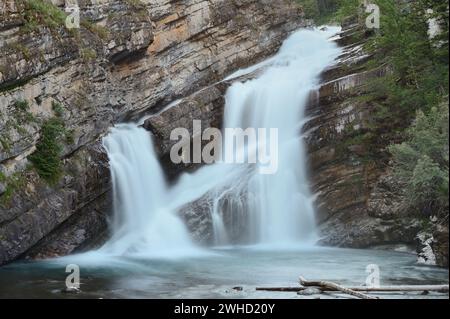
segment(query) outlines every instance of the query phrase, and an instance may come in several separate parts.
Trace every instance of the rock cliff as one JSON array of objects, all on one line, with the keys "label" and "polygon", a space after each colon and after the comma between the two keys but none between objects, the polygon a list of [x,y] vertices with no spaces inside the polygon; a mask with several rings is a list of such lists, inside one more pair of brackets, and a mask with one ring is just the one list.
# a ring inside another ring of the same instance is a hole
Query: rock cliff
[{"label": "rock cliff", "polygon": [[[107,159],[101,144],[101,139],[113,124],[162,111],[170,103],[207,87],[239,68],[253,64],[274,53],[289,33],[305,24],[301,9],[292,1],[248,0],[140,0],[78,0],[81,21],[79,30],[65,28],[64,0],[1,1],[0,8],[0,265],[21,257],[35,258],[63,255],[94,245],[106,236],[106,217],[110,210],[110,183]],[[53,167],[39,157],[39,152],[51,152],[63,161],[62,167]],[[220,99],[219,92],[211,92],[211,98]],[[181,119],[183,113],[172,115]]]},{"label": "rock cliff", "polygon": [[318,91],[312,94],[307,113],[312,119],[304,127],[309,153],[311,172],[312,189],[317,195],[316,203],[321,237],[320,243],[324,245],[359,248],[403,244],[413,250],[417,246],[420,262],[431,263],[427,258],[422,257],[424,249],[430,251],[434,262],[443,266],[448,265],[448,221],[445,225],[411,211],[400,191],[402,186],[397,183],[392,173],[391,156],[387,148],[390,144],[402,140],[398,129],[409,125],[409,120],[398,115],[391,115],[391,123],[378,124],[376,113],[379,105],[371,94],[373,80],[381,78],[391,71],[388,65],[377,65],[373,63],[373,53],[368,50],[366,44],[374,32],[366,29],[363,23],[354,19],[344,24],[342,32],[334,40],[345,48],[342,56],[322,74],[322,85]]}]

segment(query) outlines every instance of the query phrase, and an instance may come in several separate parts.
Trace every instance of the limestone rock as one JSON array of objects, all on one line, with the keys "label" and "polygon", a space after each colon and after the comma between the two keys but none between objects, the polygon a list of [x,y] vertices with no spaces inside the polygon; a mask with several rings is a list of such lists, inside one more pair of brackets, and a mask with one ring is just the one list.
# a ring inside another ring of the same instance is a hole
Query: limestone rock
[{"label": "limestone rock", "polygon": [[[0,192],[0,265],[9,262],[20,256],[35,258],[64,255],[100,243],[106,236],[106,219],[111,188],[107,157],[101,145],[101,139],[115,123],[137,119],[144,115],[156,114],[171,103],[208,87],[240,68],[254,64],[273,54],[292,30],[308,25],[295,1],[244,0],[188,0],[184,1],[156,0],[126,1],[118,0],[80,1],[81,29],[68,30],[61,19],[46,12],[34,11],[40,22],[47,21],[48,25],[30,22],[22,2],[13,0],[0,3],[0,170],[8,182],[1,181],[3,188],[14,186],[14,191],[6,199]],[[43,122],[60,115],[67,133],[62,146],[63,175],[56,185],[47,185],[29,166],[28,156],[33,153],[40,138]],[[187,113],[203,111],[205,123],[216,124],[223,103],[217,87],[204,97],[198,96],[181,108],[161,115],[162,122],[170,115],[188,121]],[[155,121],[153,129],[162,138],[155,143],[166,149],[164,128]],[[57,6],[48,11],[64,10],[64,1],[50,1]],[[58,103],[59,115],[53,109]]]},{"label": "limestone rock", "polygon": [[[319,242],[324,245],[364,248],[382,245],[402,244],[412,246],[418,242],[419,261],[430,264],[448,265],[448,222],[439,224],[431,223],[430,229],[426,229],[423,216],[409,205],[404,193],[403,186],[394,178],[390,163],[390,156],[386,149],[389,144],[399,138],[394,131],[398,128],[398,122],[383,132],[372,132],[372,117],[375,108],[370,98],[368,85],[372,79],[376,79],[391,72],[390,67],[385,66],[368,69],[366,62],[372,58],[372,54],[364,51],[364,43],[371,35],[357,19],[344,23],[342,33],[334,39],[345,48],[342,56],[322,74],[322,84],[318,91],[311,94],[307,114],[312,118],[304,127],[309,154],[309,162],[313,192],[317,194],[316,204],[321,238]],[[401,125],[409,126],[408,121],[401,121]]]},{"label": "limestone rock", "polygon": [[434,239],[432,235],[428,233],[424,232],[422,232],[417,235],[418,247],[418,264],[432,265],[432,266],[436,265],[436,257],[431,246],[434,241]]},{"label": "limestone rock", "polygon": [[298,292],[297,293],[298,295],[305,296],[319,295],[323,293],[321,289],[319,288],[313,287],[309,287],[305,289]]}]

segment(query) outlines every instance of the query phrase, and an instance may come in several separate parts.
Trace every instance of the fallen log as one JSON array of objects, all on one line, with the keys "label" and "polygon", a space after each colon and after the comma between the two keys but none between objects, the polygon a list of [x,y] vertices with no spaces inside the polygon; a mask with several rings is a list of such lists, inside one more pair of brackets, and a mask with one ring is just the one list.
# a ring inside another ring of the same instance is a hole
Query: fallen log
[{"label": "fallen log", "polygon": [[282,292],[297,292],[301,291],[305,289],[305,287],[256,287],[256,290],[259,291],[265,291]]},{"label": "fallen log", "polygon": [[[345,287],[354,291],[369,292],[413,292],[428,291],[446,293],[444,292],[449,292],[449,285],[402,285],[398,286],[392,286],[370,287],[359,286],[349,287]],[[256,290],[261,291],[286,292],[298,292],[306,289],[306,287],[257,287]],[[337,291],[335,290],[324,290],[324,288],[321,288],[322,291]]]},{"label": "fallen log", "polygon": [[[448,293],[449,291],[449,285],[401,285],[397,286],[391,286],[369,287],[362,286],[350,287],[344,287],[354,291],[367,292],[420,292],[422,291]],[[299,292],[306,289],[306,287],[299,286],[301,287],[257,287],[256,290],[259,291],[286,292]],[[323,287],[318,287],[323,291],[337,291],[329,288],[327,290]]]},{"label": "fallen log", "polygon": [[369,287],[355,287],[349,288],[356,291],[371,292],[417,292],[422,291],[445,292],[449,292],[449,285],[404,285],[400,286],[391,286]]},{"label": "fallen log", "polygon": [[332,282],[324,281],[309,281],[304,278],[300,276],[299,280],[301,285],[307,287],[312,287],[312,286],[326,289],[339,291],[344,293],[350,295],[363,299],[379,299],[376,297],[370,296],[354,290],[344,287]]}]

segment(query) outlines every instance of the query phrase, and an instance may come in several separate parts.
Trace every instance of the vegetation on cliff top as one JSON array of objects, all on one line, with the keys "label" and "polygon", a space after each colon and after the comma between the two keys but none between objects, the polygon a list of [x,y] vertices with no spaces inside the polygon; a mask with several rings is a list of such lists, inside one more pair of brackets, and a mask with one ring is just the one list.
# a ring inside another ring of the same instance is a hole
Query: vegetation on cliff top
[{"label": "vegetation on cliff top", "polygon": [[[448,79],[449,73],[448,62],[448,10],[444,1],[420,0],[401,5],[388,0],[375,0],[381,11],[381,30],[373,39],[372,45],[375,49],[375,59],[379,65],[386,64],[392,68],[392,73],[379,80],[374,95],[387,110],[382,117],[383,121],[388,122],[397,117],[407,124],[412,122],[412,126],[402,133],[404,143],[388,147],[394,158],[394,173],[405,186],[404,191],[410,205],[425,215],[444,213],[448,214],[449,153],[448,146],[448,96],[449,86]],[[442,32],[434,38],[428,34],[430,17],[436,18]],[[433,9],[433,15],[426,14],[428,9]]]}]

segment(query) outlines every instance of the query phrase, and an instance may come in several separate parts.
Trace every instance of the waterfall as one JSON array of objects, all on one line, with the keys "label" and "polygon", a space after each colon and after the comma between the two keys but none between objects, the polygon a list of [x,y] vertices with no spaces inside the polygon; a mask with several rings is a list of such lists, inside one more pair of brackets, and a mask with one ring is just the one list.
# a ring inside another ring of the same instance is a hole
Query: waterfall
[{"label": "waterfall", "polygon": [[[340,49],[328,38],[338,32],[338,28],[329,28],[325,30],[301,30],[290,36],[283,44],[278,54],[257,66],[265,69],[258,78],[241,83],[235,83],[227,90],[224,120],[224,128],[278,128],[277,171],[273,174],[261,174],[258,168],[263,164],[228,164],[222,161],[204,167],[192,174],[184,174],[174,186],[169,189],[166,184],[148,133],[134,124],[117,125],[103,141],[110,160],[114,198],[113,238],[101,249],[116,254],[143,253],[150,251],[187,251],[194,248],[186,228],[176,213],[179,208],[198,199],[208,197],[217,245],[233,243],[252,244],[256,243],[285,245],[314,242],[316,238],[313,202],[313,197],[309,190],[305,148],[301,136],[301,129],[306,120],[304,110],[311,92],[317,89],[320,73],[340,54]],[[245,152],[260,151],[259,140],[257,145],[246,144],[242,150],[232,146],[232,152]],[[232,76],[239,76],[255,70],[254,66],[246,70],[241,70]],[[224,141],[225,148],[234,141],[225,132]]]},{"label": "waterfall", "polygon": [[[236,83],[229,88],[226,96],[225,127],[233,127],[278,128],[279,147],[278,156],[278,170],[276,174],[265,175],[254,171],[246,182],[247,192],[251,197],[244,206],[247,211],[250,236],[250,242],[269,244],[283,244],[316,241],[313,198],[309,190],[307,171],[305,162],[306,156],[303,141],[299,138],[305,119],[304,110],[311,92],[316,89],[321,71],[335,59],[339,51],[335,44],[326,40],[332,30],[326,32],[305,30],[296,33],[286,40],[277,55],[271,59],[270,64],[262,75],[256,79],[242,83]],[[232,197],[231,201],[236,202],[240,200]],[[227,213],[236,214],[236,211]]]},{"label": "waterfall", "polygon": [[113,128],[108,136],[104,138],[103,143],[109,158],[113,189],[113,203],[114,214],[111,225],[112,237],[101,250],[101,252],[114,255],[144,255],[169,256],[187,254],[195,248],[183,223],[175,213],[167,208],[170,199],[167,194],[168,190],[158,158],[154,150],[150,136],[147,131],[134,124],[120,124]]}]

